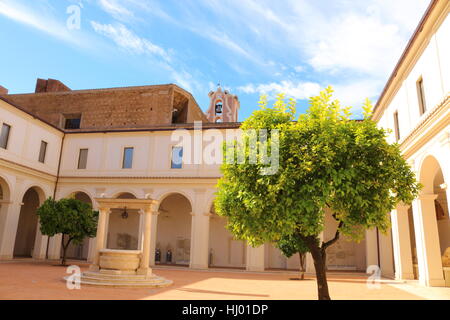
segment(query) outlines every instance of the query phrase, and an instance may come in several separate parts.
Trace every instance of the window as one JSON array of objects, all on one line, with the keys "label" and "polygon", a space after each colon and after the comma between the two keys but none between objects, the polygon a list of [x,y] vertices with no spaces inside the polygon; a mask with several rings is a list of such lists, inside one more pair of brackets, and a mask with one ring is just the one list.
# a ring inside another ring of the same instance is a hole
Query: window
[{"label": "window", "polygon": [[424,78],[420,77],[416,84],[418,97],[419,107],[420,115],[422,115],[425,113],[426,109],[425,93],[424,90],[423,79]]},{"label": "window", "polygon": [[9,137],[11,126],[7,124],[3,123],[0,138],[0,147],[6,149],[7,149]]},{"label": "window", "polygon": [[39,156],[39,162],[44,163],[45,161],[46,152],[48,143],[44,141],[41,141]]},{"label": "window", "polygon": [[126,147],[128,148],[124,148],[123,163],[123,164],[122,168],[127,169],[128,169],[132,168],[133,154],[134,148],[130,147]]},{"label": "window", "polygon": [[400,139],[399,123],[398,112],[397,110],[394,114],[394,125],[396,141],[399,141]]},{"label": "window", "polygon": [[222,101],[218,101],[215,105],[215,113],[218,114],[222,114],[223,106],[223,105]]},{"label": "window", "polygon": [[173,147],[172,150],[171,169],[181,169],[182,167],[183,148],[181,147]]},{"label": "window", "polygon": [[87,165],[87,163],[88,149],[80,149],[79,154],[78,165],[78,169],[86,169]]},{"label": "window", "polygon": [[81,114],[73,114],[69,115],[64,115],[64,128],[67,129],[78,129],[80,128],[81,120]]}]

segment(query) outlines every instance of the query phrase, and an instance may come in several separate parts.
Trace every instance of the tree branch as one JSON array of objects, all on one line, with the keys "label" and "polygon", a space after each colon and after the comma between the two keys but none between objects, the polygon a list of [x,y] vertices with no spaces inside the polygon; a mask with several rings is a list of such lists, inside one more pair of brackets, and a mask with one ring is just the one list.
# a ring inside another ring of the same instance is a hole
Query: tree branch
[{"label": "tree branch", "polygon": [[322,243],[321,250],[323,251],[327,249],[330,246],[339,240],[340,233],[340,229],[343,225],[343,221],[340,221],[334,237],[334,238],[326,242]]}]

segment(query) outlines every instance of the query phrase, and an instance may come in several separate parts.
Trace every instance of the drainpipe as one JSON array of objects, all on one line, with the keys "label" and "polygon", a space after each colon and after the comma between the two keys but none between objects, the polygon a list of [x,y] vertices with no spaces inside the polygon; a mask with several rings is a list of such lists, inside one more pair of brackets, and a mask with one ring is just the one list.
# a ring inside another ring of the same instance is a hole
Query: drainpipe
[{"label": "drainpipe", "polygon": [[[65,139],[65,132],[63,132],[63,137],[62,137],[60,150],[58,163],[56,179],[54,189],[53,195],[53,199],[55,199],[58,181],[59,181],[60,170],[62,155],[63,147]],[[47,242],[46,255],[46,259],[48,259],[48,255],[49,243],[50,238],[48,236]]]},{"label": "drainpipe", "polygon": [[379,230],[380,229],[376,228],[376,234],[377,238],[376,236],[377,242],[377,260],[379,268],[381,269],[380,260],[380,253],[379,236]]}]

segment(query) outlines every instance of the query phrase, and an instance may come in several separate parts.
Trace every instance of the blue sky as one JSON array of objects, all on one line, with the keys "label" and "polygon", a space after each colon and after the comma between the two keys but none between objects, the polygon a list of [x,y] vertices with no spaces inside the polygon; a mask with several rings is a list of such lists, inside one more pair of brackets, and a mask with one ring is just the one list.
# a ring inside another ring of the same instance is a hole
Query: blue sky
[{"label": "blue sky", "polygon": [[[335,88],[335,95],[343,104],[354,106],[355,118],[360,112],[360,107],[366,96],[375,102],[426,8],[430,0],[220,0],[166,0],[162,1],[142,0],[0,0],[0,83],[12,93],[34,92],[36,77],[58,79],[73,89],[82,89],[172,83],[176,83],[192,93],[204,111],[208,105],[208,93],[219,81],[223,87],[238,95],[241,102],[240,120],[246,119],[256,107],[260,94],[266,94],[271,98],[281,91],[298,100],[298,111],[303,112],[307,106],[307,99],[329,84]],[[74,19],[76,10],[80,12],[79,29]]]}]

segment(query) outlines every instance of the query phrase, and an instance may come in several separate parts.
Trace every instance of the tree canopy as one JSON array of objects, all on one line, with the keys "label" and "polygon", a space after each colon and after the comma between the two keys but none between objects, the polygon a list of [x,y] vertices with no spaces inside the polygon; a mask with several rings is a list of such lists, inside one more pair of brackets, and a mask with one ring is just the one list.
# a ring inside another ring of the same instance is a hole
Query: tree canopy
[{"label": "tree canopy", "polygon": [[[416,196],[420,187],[413,172],[401,155],[398,145],[387,143],[388,131],[379,127],[370,119],[372,107],[368,99],[364,105],[364,120],[353,120],[350,107],[342,107],[338,101],[332,99],[333,90],[329,87],[317,96],[310,98],[310,108],[296,119],[295,101],[279,95],[273,106],[269,108],[266,97],[261,99],[260,108],[241,124],[242,138],[240,142],[226,143],[224,153],[228,158],[235,148],[249,160],[255,149],[279,153],[279,167],[271,174],[262,174],[267,164],[259,163],[225,161],[221,168],[223,175],[219,181],[215,206],[218,214],[228,218],[228,228],[237,237],[257,246],[267,242],[275,242],[290,236],[300,237],[310,249],[313,256],[319,256],[311,248],[319,249],[322,259],[325,255],[325,249],[336,241],[341,233],[357,241],[363,238],[365,229],[376,228],[385,233],[390,226],[390,212],[399,202],[410,203]],[[330,209],[339,226],[334,240],[320,245],[318,238],[324,227],[325,209]],[[252,146],[252,130],[267,130],[267,140]],[[277,141],[273,144],[274,136]]]},{"label": "tree canopy", "polygon": [[[79,244],[87,237],[95,237],[97,228],[98,216],[98,211],[93,211],[91,205],[76,199],[71,198],[63,199],[56,201],[50,197],[38,208],[37,212],[40,222],[40,229],[43,235],[52,236],[59,234],[63,234],[62,242],[63,250],[62,264],[65,264],[65,255],[67,247],[70,243]],[[63,240],[67,236],[67,241]]]}]

